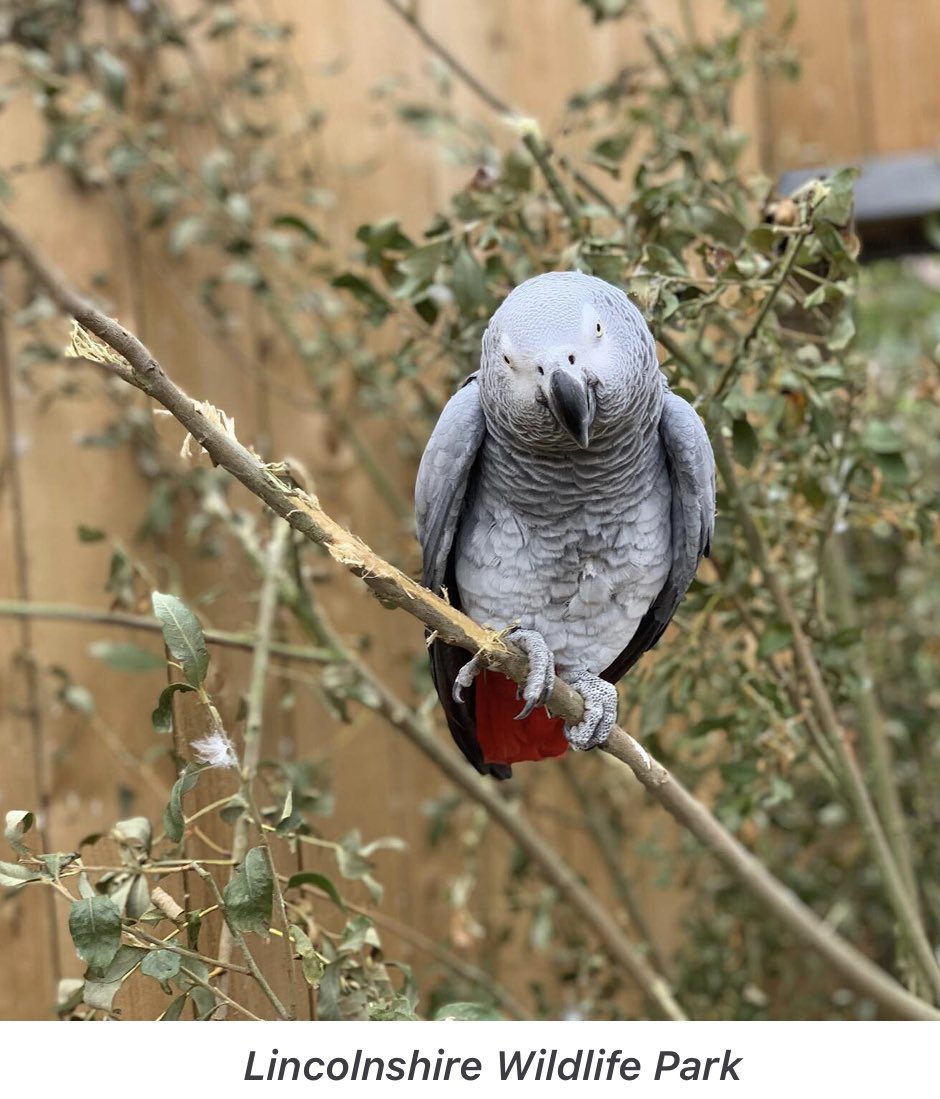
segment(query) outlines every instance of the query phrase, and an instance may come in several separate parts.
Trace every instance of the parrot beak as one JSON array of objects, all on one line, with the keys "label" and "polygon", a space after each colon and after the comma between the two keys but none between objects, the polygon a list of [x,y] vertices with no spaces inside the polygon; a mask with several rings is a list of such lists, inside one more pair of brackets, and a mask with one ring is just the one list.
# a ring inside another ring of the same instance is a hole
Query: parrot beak
[{"label": "parrot beak", "polygon": [[547,397],[549,408],[559,424],[583,450],[589,446],[589,433],[594,419],[595,409],[593,397],[589,392],[584,377],[576,377],[560,367],[552,374]]}]

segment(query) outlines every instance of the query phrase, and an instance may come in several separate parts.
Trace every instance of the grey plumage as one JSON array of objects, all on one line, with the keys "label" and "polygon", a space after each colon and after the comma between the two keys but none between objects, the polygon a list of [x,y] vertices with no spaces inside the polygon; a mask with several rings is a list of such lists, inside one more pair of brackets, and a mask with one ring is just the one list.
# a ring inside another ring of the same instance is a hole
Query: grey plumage
[{"label": "grey plumage", "polygon": [[[445,407],[421,462],[416,489],[417,530],[424,557],[423,582],[434,591],[446,587],[452,601],[479,622],[501,629],[515,623],[544,641],[556,670],[581,688],[590,711],[582,724],[564,732],[575,746],[588,747],[605,740],[617,705],[612,683],[660,638],[708,549],[714,521],[714,463],[706,433],[694,409],[668,390],[646,322],[622,292],[598,279],[578,273],[550,273],[525,282],[497,309],[484,336],[481,366]],[[454,738],[477,769],[504,777],[509,767],[484,759],[478,743],[473,689],[454,699],[454,683],[468,655],[435,642],[432,648],[432,671]],[[523,691],[530,705],[545,695],[545,677]]]}]

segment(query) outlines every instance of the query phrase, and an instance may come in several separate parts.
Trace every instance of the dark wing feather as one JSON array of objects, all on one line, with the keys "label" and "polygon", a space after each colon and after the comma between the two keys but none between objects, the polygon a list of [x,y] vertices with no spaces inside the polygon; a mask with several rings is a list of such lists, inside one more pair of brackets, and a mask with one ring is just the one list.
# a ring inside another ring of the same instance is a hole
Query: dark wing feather
[{"label": "dark wing feather", "polygon": [[713,452],[703,424],[690,404],[667,391],[660,426],[660,438],[665,451],[672,491],[671,519],[672,525],[672,565],[663,588],[648,610],[626,648],[600,675],[611,683],[618,681],[661,637],[693,579],[701,558],[709,554],[715,515],[715,473]]},{"label": "dark wing feather", "polygon": [[[445,407],[427,445],[419,468],[415,492],[416,528],[423,555],[422,584],[439,595],[445,590],[452,605],[460,609],[454,566],[454,543],[468,493],[472,487],[475,466],[486,432],[486,425],[475,375],[471,376]],[[466,757],[480,773],[508,779],[512,770],[506,765],[485,763],[477,740],[473,688],[465,692],[465,703],[457,703],[451,694],[456,674],[472,655],[460,648],[435,640],[429,648],[432,677],[453,738]]]}]

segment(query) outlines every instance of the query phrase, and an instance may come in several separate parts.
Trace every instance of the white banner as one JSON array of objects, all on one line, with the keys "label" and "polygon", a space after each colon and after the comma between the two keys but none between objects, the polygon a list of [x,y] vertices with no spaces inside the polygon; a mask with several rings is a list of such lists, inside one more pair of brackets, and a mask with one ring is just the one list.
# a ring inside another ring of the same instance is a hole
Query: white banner
[{"label": "white banner", "polygon": [[764,1099],[843,1094],[848,1087],[863,1089],[863,1094],[933,1094],[935,1073],[933,1041],[939,1033],[932,1023],[735,1023],[578,1022],[318,1023],[126,1023],[5,1023],[0,1028],[5,1054],[4,1095],[27,1096],[59,1079],[71,1099],[100,1096],[117,1090],[136,1099],[164,1099],[168,1094],[195,1097],[317,1094],[336,1096],[422,1095],[481,1096],[523,1087],[536,1096],[587,1094],[669,1097],[699,1094],[702,1088]]}]

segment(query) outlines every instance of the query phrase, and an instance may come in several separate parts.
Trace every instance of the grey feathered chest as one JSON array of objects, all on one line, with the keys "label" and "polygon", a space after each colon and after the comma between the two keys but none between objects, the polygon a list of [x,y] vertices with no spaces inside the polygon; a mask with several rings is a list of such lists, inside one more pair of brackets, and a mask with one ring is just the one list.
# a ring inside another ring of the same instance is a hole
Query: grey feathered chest
[{"label": "grey feathered chest", "polygon": [[515,622],[543,634],[561,671],[586,670],[599,673],[620,653],[663,586],[671,564],[671,488],[657,423],[646,417],[642,425],[608,445],[589,450],[547,455],[521,451],[489,434],[481,449],[456,540],[456,579],[462,607],[477,620],[501,629]]}]

